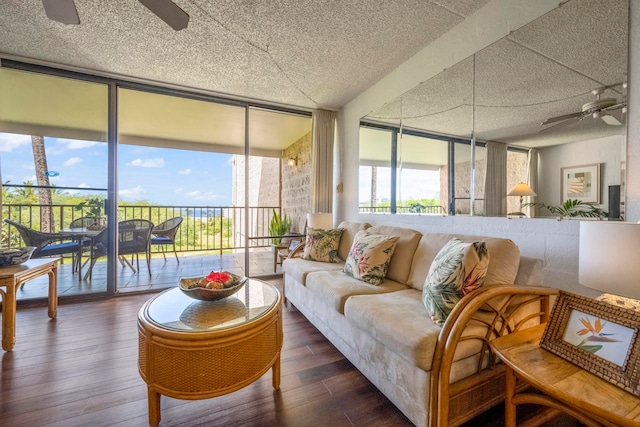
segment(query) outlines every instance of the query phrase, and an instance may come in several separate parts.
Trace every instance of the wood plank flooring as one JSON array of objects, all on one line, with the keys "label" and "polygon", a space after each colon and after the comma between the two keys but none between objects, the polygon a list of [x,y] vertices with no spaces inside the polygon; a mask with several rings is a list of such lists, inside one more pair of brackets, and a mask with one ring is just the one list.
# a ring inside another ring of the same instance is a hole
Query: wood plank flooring
[{"label": "wood plank flooring", "polygon": [[[63,305],[59,307],[57,320],[49,320],[46,307],[20,308],[17,315],[17,341],[13,352],[0,352],[0,426],[8,427],[21,426],[118,426],[125,427],[148,426],[147,399],[146,387],[137,370],[138,345],[136,323],[138,310],[152,295],[131,295],[98,302]],[[339,427],[412,426],[411,422],[362,375],[290,304],[286,304],[283,315],[285,339],[282,354],[282,379],[280,391],[272,390],[270,371],[253,384],[232,394],[208,400],[188,401],[162,397],[162,426],[335,426]],[[470,422],[468,426],[487,426],[502,425],[500,411]],[[216,369],[216,360],[211,360],[211,369]]]}]

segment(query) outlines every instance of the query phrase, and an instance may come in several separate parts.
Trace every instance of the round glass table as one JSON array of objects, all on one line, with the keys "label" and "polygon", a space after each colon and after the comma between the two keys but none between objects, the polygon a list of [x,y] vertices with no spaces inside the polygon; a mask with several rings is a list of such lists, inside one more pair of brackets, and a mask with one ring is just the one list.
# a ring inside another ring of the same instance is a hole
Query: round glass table
[{"label": "round glass table", "polygon": [[218,301],[201,301],[190,298],[177,287],[163,292],[146,302],[138,313],[139,349],[138,362],[140,374],[148,386],[149,424],[156,427],[160,421],[160,396],[192,400],[210,398],[230,393],[249,385],[272,368],[272,386],[278,390],[280,383],[280,353],[283,341],[282,322],[282,296],[275,287],[256,279],[249,279],[243,288],[234,295]]}]

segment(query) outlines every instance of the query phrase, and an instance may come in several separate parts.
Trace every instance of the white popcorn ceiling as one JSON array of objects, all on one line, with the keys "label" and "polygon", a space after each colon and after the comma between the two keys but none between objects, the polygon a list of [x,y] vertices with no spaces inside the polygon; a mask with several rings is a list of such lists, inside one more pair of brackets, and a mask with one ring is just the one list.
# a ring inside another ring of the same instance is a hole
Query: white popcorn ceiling
[{"label": "white popcorn ceiling", "polygon": [[190,17],[188,27],[177,33],[136,0],[75,0],[81,25],[66,25],[47,19],[41,0],[2,0],[0,4],[0,54],[91,71],[166,83],[247,99],[304,108],[338,109],[455,25],[486,4],[489,0],[403,0],[399,1],[371,0],[328,1],[312,0],[174,0]]},{"label": "white popcorn ceiling", "polygon": [[[628,0],[571,0],[469,58],[464,60],[368,115],[369,120],[399,124],[401,116],[404,126],[468,138],[473,130],[478,139],[498,141],[528,147],[541,147],[625,133],[625,126],[609,126],[601,120],[589,117],[560,129],[541,133],[541,123],[549,118],[581,111],[582,105],[597,100],[591,92],[595,88],[627,81],[628,20]],[[621,86],[603,92],[602,98],[614,98],[619,102],[625,99],[626,91]],[[610,113],[623,122],[622,109]],[[475,69],[475,100],[474,95],[474,65]],[[475,118],[473,108],[475,102]]]}]

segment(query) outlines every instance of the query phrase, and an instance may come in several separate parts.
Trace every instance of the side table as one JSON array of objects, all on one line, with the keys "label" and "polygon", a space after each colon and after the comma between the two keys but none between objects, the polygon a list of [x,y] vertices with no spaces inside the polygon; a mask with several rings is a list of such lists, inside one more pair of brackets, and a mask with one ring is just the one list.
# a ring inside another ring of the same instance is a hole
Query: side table
[{"label": "side table", "polygon": [[177,288],[165,291],[145,303],[138,314],[139,348],[138,370],[148,387],[149,425],[156,427],[160,422],[160,395],[180,399],[193,400],[210,398],[227,394],[249,385],[271,369],[273,389],[280,389],[280,353],[283,341],[282,316],[282,297],[275,287],[256,279],[249,279],[243,288],[234,295],[219,301],[201,301],[190,298]]},{"label": "side table", "polygon": [[59,258],[46,258],[29,260],[19,265],[0,267],[0,294],[2,297],[2,348],[6,351],[11,351],[15,344],[16,312],[17,308],[16,293],[19,288],[26,282],[46,274],[49,276],[48,299],[48,316],[53,319],[57,316],[57,282],[58,276],[57,267]]},{"label": "side table", "polygon": [[[522,426],[540,425],[560,412],[568,414],[587,426],[640,426],[640,398],[633,395],[540,347],[539,343],[546,324],[544,324],[498,338],[490,342],[491,347],[496,354],[506,365],[505,426],[516,427],[516,406],[522,404],[535,404],[547,407],[545,414],[517,425]],[[516,380],[521,380],[535,389],[516,393]]]}]

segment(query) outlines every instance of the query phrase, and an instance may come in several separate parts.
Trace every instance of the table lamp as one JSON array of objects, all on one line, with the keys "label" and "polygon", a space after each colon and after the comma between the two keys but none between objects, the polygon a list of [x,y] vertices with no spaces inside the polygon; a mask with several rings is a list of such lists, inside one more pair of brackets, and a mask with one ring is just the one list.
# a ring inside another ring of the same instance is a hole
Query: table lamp
[{"label": "table lamp", "polygon": [[640,301],[640,224],[636,223],[607,221],[580,221],[579,259],[579,284],[606,293],[599,299],[636,309],[640,308]]},{"label": "table lamp", "polygon": [[509,216],[517,216],[526,217],[526,215],[522,212],[523,208],[523,197],[528,196],[536,196],[536,193],[525,183],[518,183],[506,196],[519,196],[519,212],[508,213]]},{"label": "table lamp", "polygon": [[333,227],[333,213],[307,213],[307,227],[317,229],[329,229]]}]

